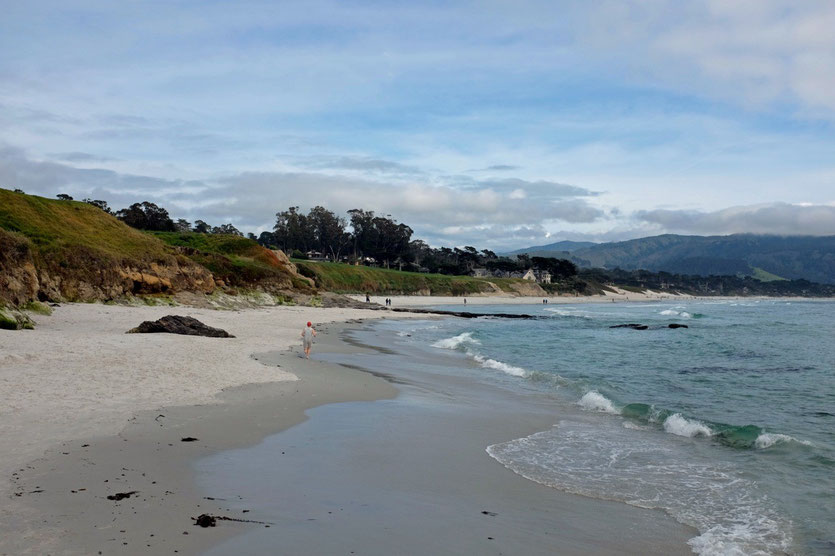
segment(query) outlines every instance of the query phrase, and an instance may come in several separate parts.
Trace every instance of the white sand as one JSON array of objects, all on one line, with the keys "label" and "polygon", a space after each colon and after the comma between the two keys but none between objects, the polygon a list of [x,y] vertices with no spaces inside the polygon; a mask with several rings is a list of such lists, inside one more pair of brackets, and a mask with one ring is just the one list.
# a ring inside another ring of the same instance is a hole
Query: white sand
[{"label": "white sand", "polygon": [[[370,296],[371,303],[383,305],[386,298],[392,299],[392,307],[434,306],[439,305],[454,305],[463,306],[465,298],[468,305],[521,305],[542,304],[542,299],[547,299],[549,304],[554,303],[570,304],[577,303],[606,303],[626,301],[631,302],[694,299],[693,296],[654,292],[650,290],[640,293],[632,292],[618,288],[612,288],[615,292],[607,292],[603,295],[585,296],[564,295],[535,297],[527,296],[492,295],[456,296]],[[353,299],[364,302],[365,295],[348,295]]]},{"label": "white sand", "polygon": [[[308,320],[319,323],[386,316],[378,311],[297,307],[280,307],[234,311],[221,311],[183,307],[127,307],[92,304],[63,304],[50,316],[32,315],[38,326],[32,331],[0,331],[0,474],[6,479],[10,472],[39,457],[50,447],[64,441],[118,433],[136,412],[165,406],[216,403],[215,395],[225,388],[244,384],[296,380],[295,375],[257,362],[250,356],[254,353],[285,349],[300,343],[299,332]],[[210,326],[221,328],[236,336],[232,339],[199,337],[165,334],[124,334],[144,320],[155,320],[167,314],[190,315]]]}]

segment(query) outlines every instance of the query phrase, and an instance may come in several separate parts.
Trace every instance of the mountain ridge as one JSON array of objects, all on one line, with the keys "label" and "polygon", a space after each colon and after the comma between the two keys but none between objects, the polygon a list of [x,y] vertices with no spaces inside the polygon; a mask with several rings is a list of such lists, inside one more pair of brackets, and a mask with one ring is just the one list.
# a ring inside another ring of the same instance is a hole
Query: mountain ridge
[{"label": "mountain ridge", "polygon": [[604,243],[578,249],[565,255],[565,251],[542,251],[535,246],[513,252],[567,258],[579,266],[631,270],[640,269],[697,275],[752,275],[759,269],[779,277],[789,279],[802,279],[825,284],[835,284],[835,236],[788,236],[757,234],[736,234],[724,236],[705,236],[665,234],[618,242]]}]

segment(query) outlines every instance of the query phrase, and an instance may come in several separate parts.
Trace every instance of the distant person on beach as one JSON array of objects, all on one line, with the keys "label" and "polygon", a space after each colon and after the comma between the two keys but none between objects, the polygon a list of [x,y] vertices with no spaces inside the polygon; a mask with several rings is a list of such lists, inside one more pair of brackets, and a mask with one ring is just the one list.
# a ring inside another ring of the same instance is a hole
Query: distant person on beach
[{"label": "distant person on beach", "polygon": [[367,303],[370,302],[370,298],[369,294],[366,294],[366,301]]},{"label": "distant person on beach", "polygon": [[463,300],[463,304],[466,305],[467,303],[467,301],[465,297]]},{"label": "distant person on beach", "polygon": [[316,330],[312,326],[312,322],[307,322],[306,327],[301,331],[301,336],[303,340],[303,347],[305,356],[308,360],[310,357],[310,352],[312,347],[313,339],[317,334]]}]

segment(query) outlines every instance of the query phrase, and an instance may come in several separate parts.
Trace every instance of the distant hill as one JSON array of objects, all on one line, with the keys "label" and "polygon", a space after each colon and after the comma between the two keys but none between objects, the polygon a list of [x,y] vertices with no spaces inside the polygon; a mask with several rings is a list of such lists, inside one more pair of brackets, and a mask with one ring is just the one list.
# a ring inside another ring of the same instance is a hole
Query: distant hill
[{"label": "distant hill", "polygon": [[825,284],[835,284],[835,236],[780,236],[741,234],[726,236],[687,236],[668,234],[620,242],[600,244],[580,249],[571,253],[573,260],[584,267],[619,268],[627,270],[642,269],[694,275],[747,275],[763,277],[770,279],[802,279]]},{"label": "distant hill", "polygon": [[554,253],[569,254],[581,249],[592,247],[599,244],[592,242],[578,242],[566,240],[544,245],[530,247],[504,253],[503,255],[511,256],[521,254],[527,254],[531,256],[558,257]]},{"label": "distant hill", "polygon": [[579,250],[594,246],[599,244],[589,241],[560,241],[544,245],[536,245],[501,254],[508,257],[512,257],[516,255],[527,255],[533,257],[553,257],[557,259],[567,259],[580,266],[589,266],[583,263],[589,262],[580,260],[574,257],[573,253]]}]

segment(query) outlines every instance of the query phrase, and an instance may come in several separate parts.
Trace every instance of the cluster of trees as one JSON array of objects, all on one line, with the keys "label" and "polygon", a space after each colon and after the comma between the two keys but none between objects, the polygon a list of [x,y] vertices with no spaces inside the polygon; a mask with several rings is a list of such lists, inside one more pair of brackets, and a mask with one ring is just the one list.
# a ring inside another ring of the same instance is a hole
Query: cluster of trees
[{"label": "cluster of trees", "polygon": [[[212,226],[202,220],[196,220],[193,225],[185,219],[173,220],[166,209],[150,202],[135,203],[126,208],[115,211],[111,209],[106,201],[84,198],[83,202],[93,205],[107,213],[111,214],[128,225],[141,230],[154,231],[192,232],[212,234],[243,235],[237,228],[230,223],[217,226]],[[60,194],[56,197],[61,200],[74,200],[70,195]],[[249,234],[252,240],[256,238],[253,234]]]},{"label": "cluster of trees", "polygon": [[303,254],[314,250],[333,260],[373,260],[388,267],[395,265],[402,266],[411,262],[410,247],[413,230],[407,225],[400,223],[388,216],[378,216],[372,211],[357,209],[348,211],[348,220],[321,206],[314,207],[306,214],[300,211],[298,205],[276,214],[276,223],[272,232],[262,232],[256,240],[263,245],[280,249],[288,253]]},{"label": "cluster of trees", "polygon": [[[321,206],[314,207],[305,214],[295,205],[277,213],[273,231],[264,231],[257,236],[251,233],[246,236],[269,248],[281,249],[289,254],[304,257],[312,250],[333,261],[368,262],[410,270],[455,275],[468,275],[477,268],[510,273],[524,271],[530,268],[548,271],[556,279],[573,277],[577,274],[577,267],[569,261],[552,258],[520,256],[514,258],[500,257],[488,249],[479,251],[470,245],[460,248],[433,248],[421,240],[412,240],[412,228],[387,216],[376,215],[373,211],[358,209],[349,210],[345,218]],[[202,220],[196,220],[193,224],[184,219],[173,220],[166,209],[150,202],[135,203],[120,210],[113,211],[106,201],[85,198],[83,201],[99,208],[133,227],[141,230],[243,235],[232,223],[212,226]],[[59,194],[58,199],[73,200],[69,195]]]}]

